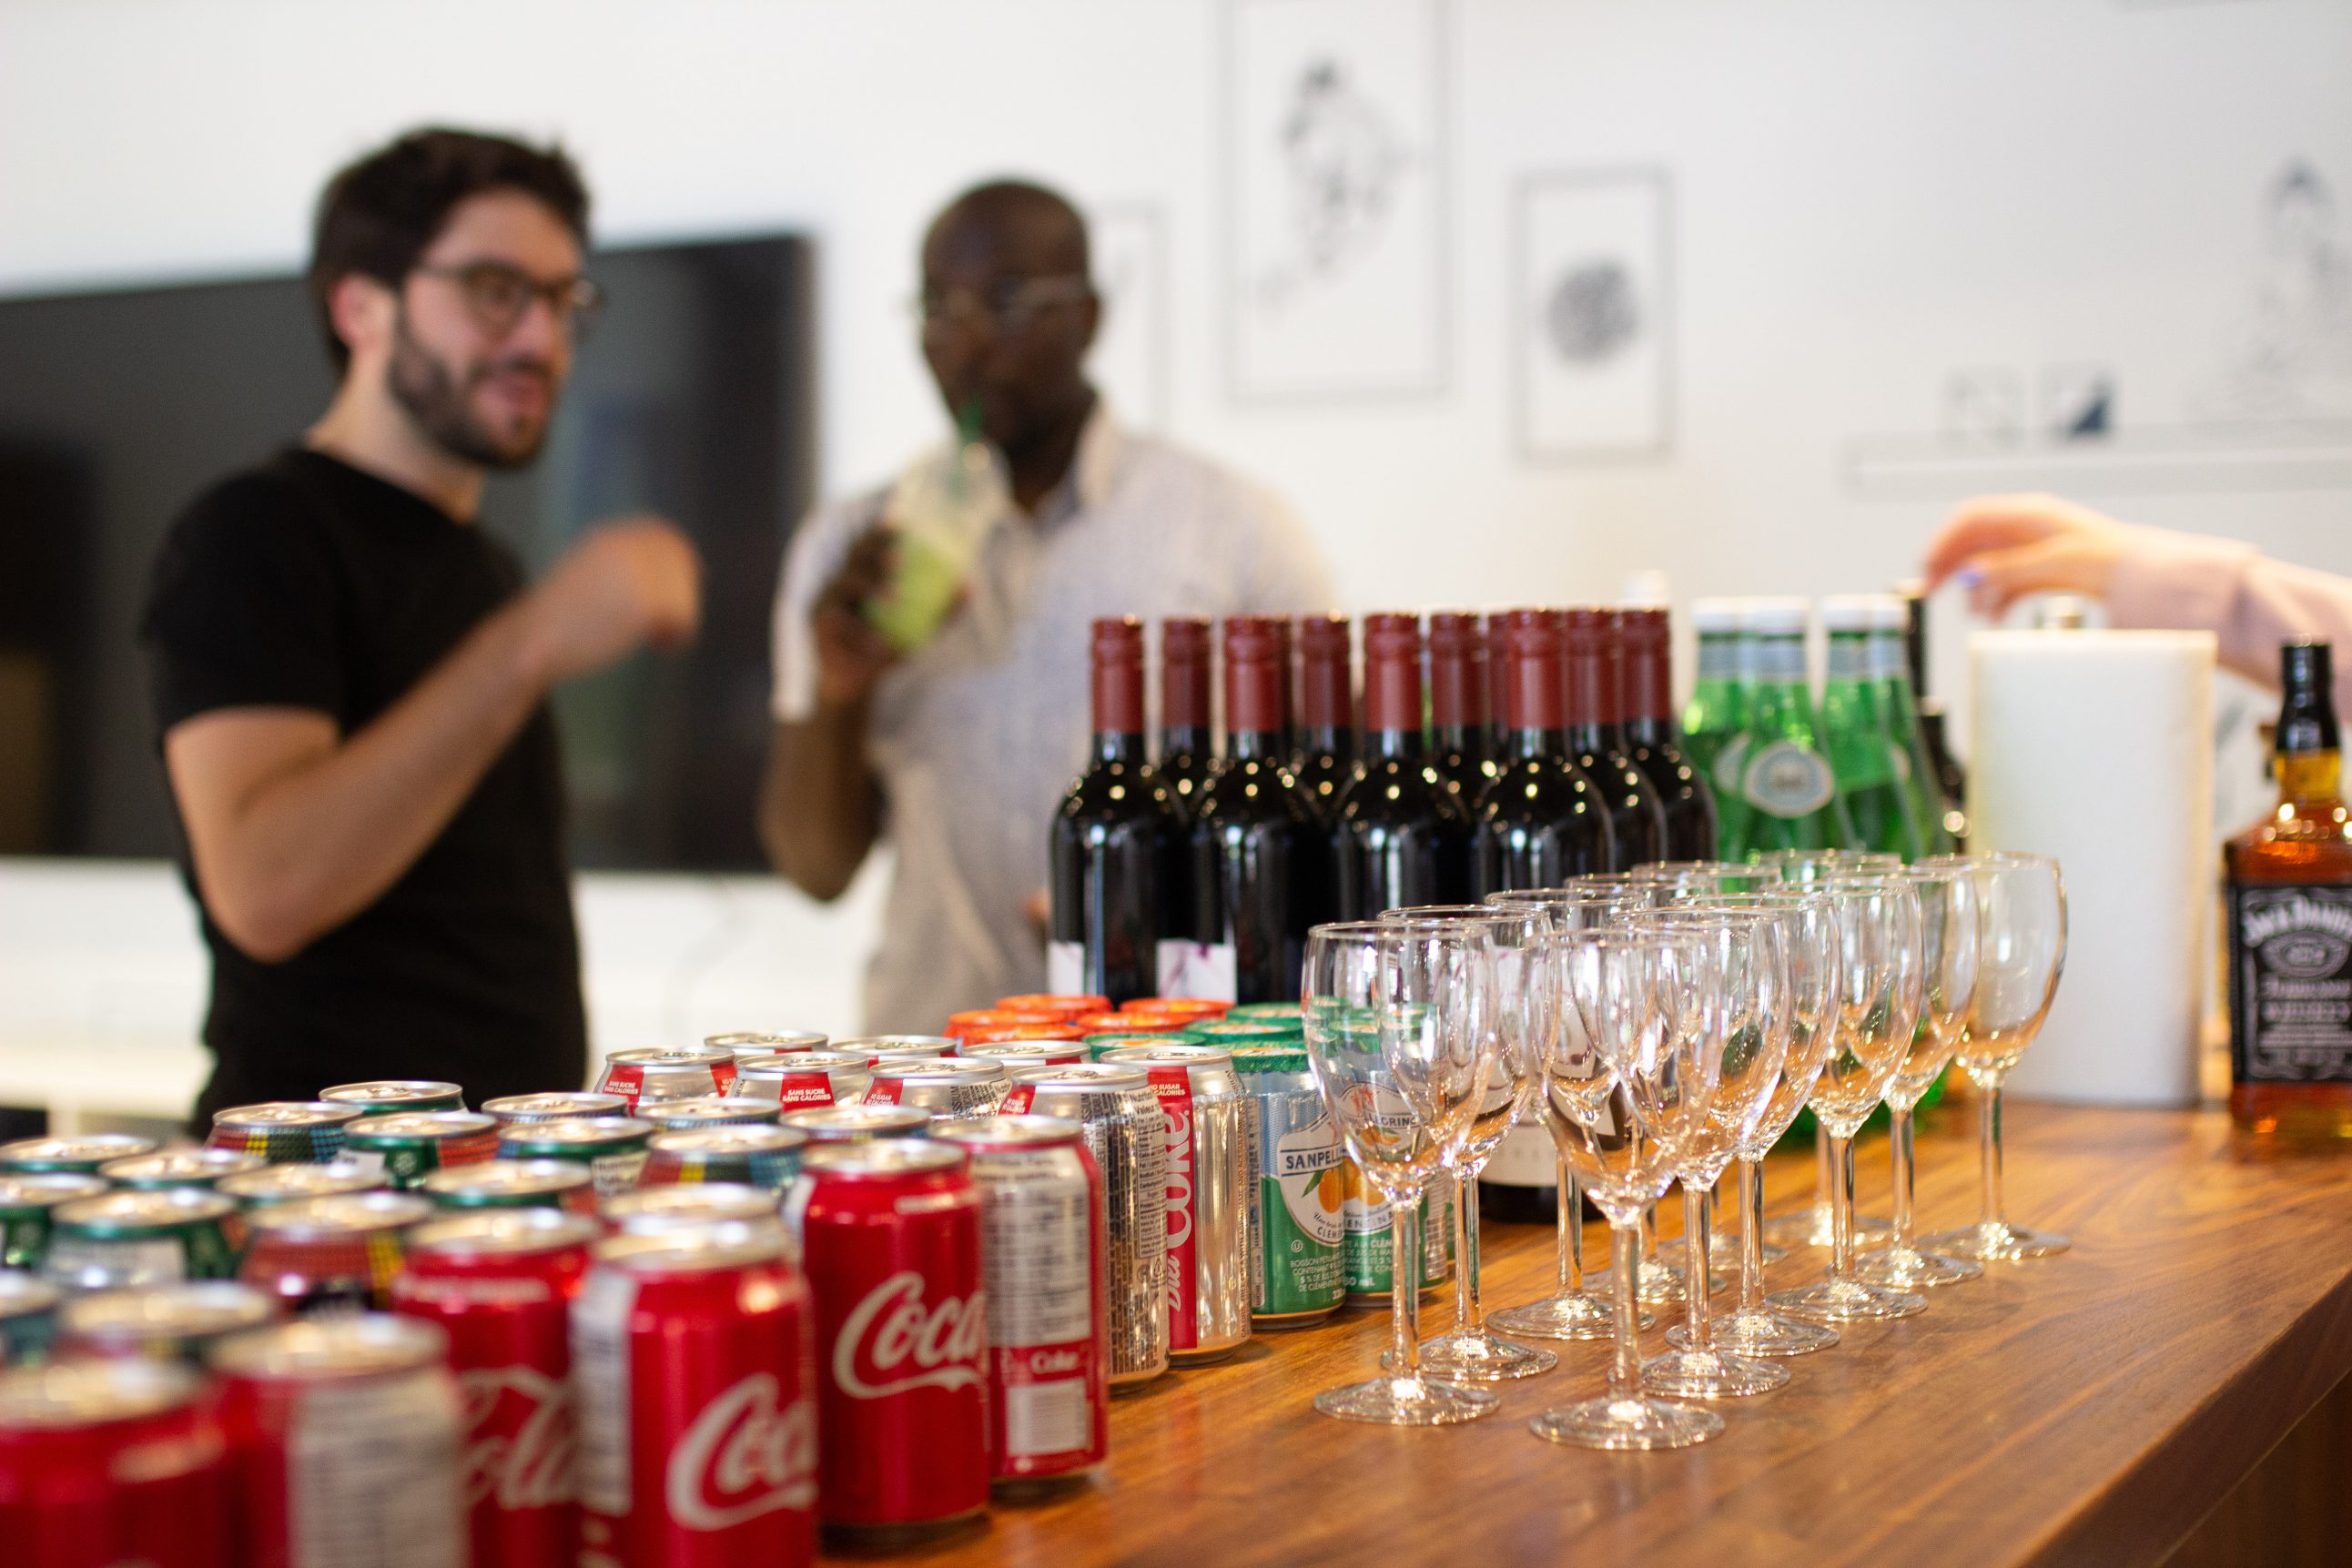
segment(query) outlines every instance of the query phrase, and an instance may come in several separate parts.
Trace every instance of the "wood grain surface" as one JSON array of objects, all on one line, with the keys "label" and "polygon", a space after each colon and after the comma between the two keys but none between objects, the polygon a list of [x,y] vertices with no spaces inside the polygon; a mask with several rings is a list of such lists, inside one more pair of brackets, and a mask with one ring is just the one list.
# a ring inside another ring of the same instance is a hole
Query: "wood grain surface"
[{"label": "wood grain surface", "polygon": [[[1114,1404],[1110,1462],[1087,1485],[1048,1500],[995,1507],[984,1524],[895,1557],[930,1563],[1078,1568],[1090,1564],[1533,1563],[1997,1568],[2023,1563],[2158,1563],[2352,1366],[2352,1161],[2236,1163],[2220,1113],[2089,1109],[2018,1103],[2008,1109],[2011,1218],[2074,1238],[2068,1255],[1993,1268],[1985,1280],[1933,1292],[1929,1312],[1897,1323],[1848,1326],[1837,1349],[1792,1361],[1792,1384],[1763,1398],[1717,1402],[1729,1427],[1716,1441],[1682,1452],[1616,1455],[1554,1447],[1528,1434],[1529,1416],[1601,1391],[1606,1346],[1569,1343],[1558,1372],[1499,1386],[1501,1411],[1465,1427],[1406,1431],[1337,1422],[1312,1411],[1315,1392],[1371,1375],[1387,1319],[1356,1308],[1321,1327],[1255,1339],[1228,1364],[1171,1375]],[[1975,1218],[1977,1169],[1970,1109],[1954,1106],[1920,1138],[1923,1229]],[[1543,1294],[1551,1274],[1549,1230],[1489,1224],[1485,1299],[1496,1307]],[[1768,1188],[1776,1211],[1809,1198],[1811,1163],[1776,1158]],[[1818,1276],[1823,1255],[1801,1250],[1770,1271],[1773,1289]],[[1884,1197],[1885,1144],[1864,1145],[1865,1203]],[[1424,1333],[1452,1311],[1442,1293],[1425,1306]],[[1664,1323],[1644,1337],[1644,1354],[1661,1350]],[[1589,1256],[1605,1257],[1604,1233],[1593,1227]]]}]

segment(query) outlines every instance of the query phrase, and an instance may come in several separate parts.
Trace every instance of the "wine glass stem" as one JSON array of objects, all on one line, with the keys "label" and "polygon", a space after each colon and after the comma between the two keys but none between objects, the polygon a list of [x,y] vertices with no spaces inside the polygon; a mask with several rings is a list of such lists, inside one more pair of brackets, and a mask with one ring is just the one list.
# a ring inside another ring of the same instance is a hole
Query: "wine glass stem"
[{"label": "wine glass stem", "polygon": [[1610,1396],[1615,1399],[1633,1399],[1640,1397],[1640,1361],[1637,1337],[1642,1245],[1642,1228],[1638,1215],[1631,1224],[1612,1223],[1612,1246],[1617,1281],[1613,1305],[1615,1323],[1614,1354],[1609,1379]]},{"label": "wine glass stem", "polygon": [[1984,1221],[1996,1226],[2005,1221],[2001,1113],[2001,1082],[1997,1077],[1986,1082],[1980,1098],[1979,1119]]},{"label": "wine glass stem", "polygon": [[1559,1293],[1564,1296],[1578,1293],[1581,1289],[1581,1238],[1573,1178],[1565,1157],[1556,1155]]},{"label": "wine glass stem", "polygon": [[1852,1137],[1832,1134],[1829,1138],[1830,1161],[1833,1177],[1832,1191],[1832,1243],[1831,1274],[1832,1280],[1851,1280],[1853,1261],[1854,1174]]},{"label": "wine glass stem", "polygon": [[1890,1249],[1897,1253],[1909,1252],[1916,1245],[1915,1186],[1915,1118],[1913,1110],[1890,1103],[1890,1146],[1892,1156],[1894,1239]]},{"label": "wine glass stem", "polygon": [[1815,1125],[1816,1204],[1832,1204],[1834,1183],[1828,1132],[1817,1120]]},{"label": "wine glass stem", "polygon": [[1691,1351],[1704,1353],[1709,1348],[1708,1327],[1709,1237],[1709,1189],[1685,1176],[1682,1186],[1685,1232],[1686,1268],[1685,1323]]},{"label": "wine glass stem", "polygon": [[1472,1173],[1458,1169],[1453,1176],[1455,1184],[1454,1221],[1456,1264],[1456,1329],[1474,1333],[1483,1325],[1483,1310],[1479,1282],[1479,1261],[1476,1247],[1479,1222],[1477,1184]]},{"label": "wine glass stem", "polygon": [[1418,1193],[1391,1203],[1391,1232],[1392,1366],[1402,1379],[1418,1381],[1421,1369],[1414,1315],[1421,1270]]},{"label": "wine glass stem", "polygon": [[1737,1161],[1739,1204],[1742,1213],[1740,1308],[1744,1311],[1761,1311],[1764,1293],[1763,1224],[1764,1213],[1760,1160],[1743,1156]]}]

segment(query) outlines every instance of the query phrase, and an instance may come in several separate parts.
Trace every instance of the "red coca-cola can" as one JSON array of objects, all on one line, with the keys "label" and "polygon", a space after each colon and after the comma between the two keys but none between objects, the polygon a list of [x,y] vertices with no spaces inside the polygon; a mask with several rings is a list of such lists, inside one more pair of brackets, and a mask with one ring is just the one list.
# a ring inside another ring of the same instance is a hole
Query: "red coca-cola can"
[{"label": "red coca-cola can", "polygon": [[575,1427],[571,1390],[570,1307],[588,1267],[590,1246],[603,1232],[595,1221],[555,1207],[479,1211],[426,1223],[410,1235],[406,1270],[393,1284],[394,1311],[435,1323],[446,1334],[466,1427],[462,1471],[473,1563],[479,1568],[572,1568],[580,1544],[573,1469]]},{"label": "red coca-cola can", "polygon": [[242,1568],[316,1568],[324,1564],[397,1564],[399,1568],[465,1568],[467,1545],[460,1472],[462,1419],[445,1334],[431,1323],[389,1314],[367,1313],[306,1321],[252,1332],[224,1342],[214,1353],[222,1419],[230,1445],[241,1540],[235,1560]]},{"label": "red coca-cola can", "polygon": [[226,1448],[194,1369],[176,1363],[128,1358],[61,1361],[0,1374],[0,1557],[13,1568],[87,1568],[135,1563],[144,1568],[227,1568],[231,1564]]},{"label": "red coca-cola can", "polygon": [[937,1123],[932,1136],[967,1150],[973,1182],[980,1191],[989,1345],[992,1476],[1000,1488],[1074,1476],[1102,1463],[1108,1451],[1108,1368],[1102,1278],[1106,1244],[1103,1182],[1076,1120],[1017,1113],[954,1119]]},{"label": "red coca-cola can", "polygon": [[604,1239],[572,1312],[575,1387],[579,1397],[583,1568],[793,1568],[814,1559],[817,1444],[809,1286],[792,1260],[782,1226],[763,1219]]},{"label": "red coca-cola can", "polygon": [[820,1498],[824,1523],[849,1534],[883,1540],[928,1532],[982,1511],[989,1495],[986,1301],[982,1272],[979,1197],[961,1148],[928,1140],[887,1139],[810,1148],[786,1208],[797,1219],[816,1308],[820,1390]]}]

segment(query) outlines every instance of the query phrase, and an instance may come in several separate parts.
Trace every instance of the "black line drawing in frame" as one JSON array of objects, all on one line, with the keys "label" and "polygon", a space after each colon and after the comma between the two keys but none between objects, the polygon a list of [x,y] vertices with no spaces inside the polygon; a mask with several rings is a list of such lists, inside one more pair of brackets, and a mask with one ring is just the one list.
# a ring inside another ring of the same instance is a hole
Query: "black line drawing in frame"
[{"label": "black line drawing in frame", "polygon": [[1537,465],[1654,464],[1671,459],[1675,442],[1675,239],[1672,177],[1663,167],[1548,171],[1522,175],[1514,193],[1509,343],[1515,442],[1522,462]]},{"label": "black line drawing in frame", "polygon": [[1144,430],[1164,431],[1172,409],[1167,231],[1163,209],[1159,203],[1138,200],[1091,204],[1087,212],[1094,277],[1103,303],[1102,325],[1088,360],[1089,374],[1122,419]]},{"label": "black line drawing in frame", "polygon": [[1224,226],[1223,286],[1228,396],[1237,403],[1259,405],[1433,397],[1446,391],[1450,373],[1450,260],[1446,224],[1450,178],[1449,58],[1445,0],[1225,0],[1221,15],[1220,155]]}]

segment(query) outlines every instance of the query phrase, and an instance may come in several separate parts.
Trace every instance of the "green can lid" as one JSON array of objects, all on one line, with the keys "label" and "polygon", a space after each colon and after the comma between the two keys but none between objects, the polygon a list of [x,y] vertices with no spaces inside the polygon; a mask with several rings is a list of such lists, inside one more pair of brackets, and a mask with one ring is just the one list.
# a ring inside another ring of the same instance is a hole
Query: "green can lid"
[{"label": "green can lid", "polygon": [[1081,1041],[1088,1061],[1099,1061],[1108,1051],[1131,1046],[1170,1044],[1203,1044],[1209,1042],[1192,1028],[1184,1030],[1161,1032],[1108,1032],[1084,1036]]},{"label": "green can lid", "polygon": [[1229,1047],[1235,1073],[1245,1076],[1255,1073],[1305,1073],[1310,1069],[1303,1043],[1287,1042],[1238,1043]]},{"label": "green can lid", "polygon": [[1205,1043],[1231,1046],[1247,1042],[1278,1042],[1303,1038],[1298,1025],[1277,1022],[1229,1019],[1195,1023],[1189,1030]]},{"label": "green can lid", "polygon": [[1301,1004],[1290,1002],[1264,1002],[1237,1006],[1225,1015],[1228,1021],[1282,1023],[1297,1029],[1304,1019]]}]

